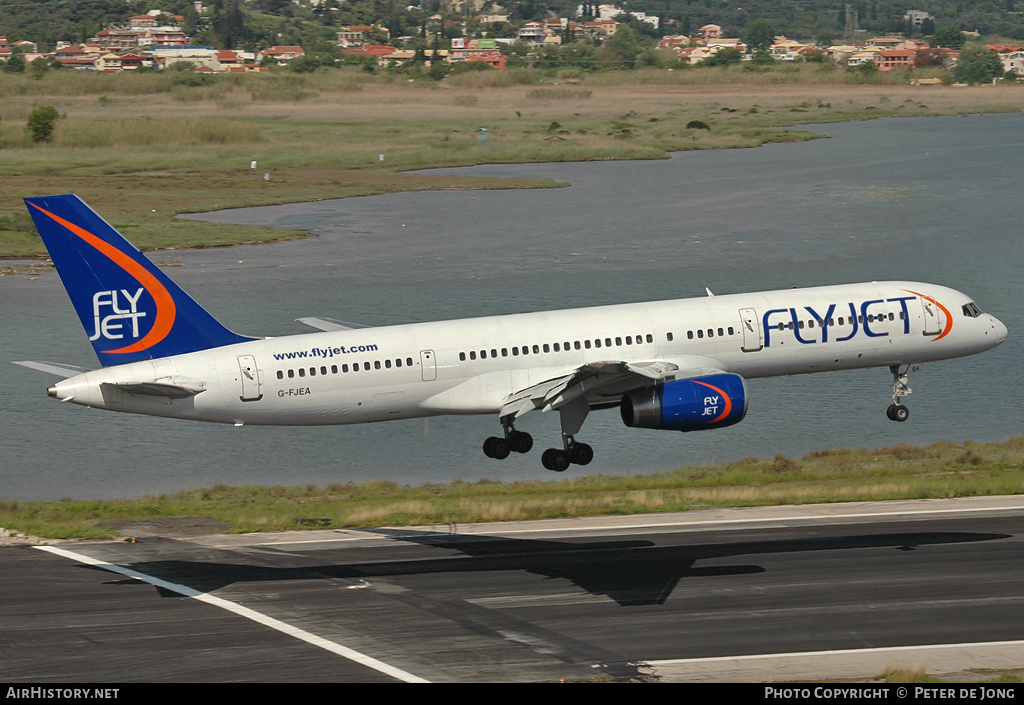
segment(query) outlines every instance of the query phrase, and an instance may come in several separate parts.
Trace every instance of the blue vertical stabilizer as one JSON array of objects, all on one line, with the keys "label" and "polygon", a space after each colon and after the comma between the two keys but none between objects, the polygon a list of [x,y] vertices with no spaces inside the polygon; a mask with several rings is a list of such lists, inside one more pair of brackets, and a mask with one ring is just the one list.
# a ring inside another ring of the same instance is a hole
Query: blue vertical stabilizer
[{"label": "blue vertical stabilizer", "polygon": [[155,265],[76,195],[61,195],[24,199],[29,211],[102,365],[107,366],[192,352],[252,340],[229,331],[181,289]]}]

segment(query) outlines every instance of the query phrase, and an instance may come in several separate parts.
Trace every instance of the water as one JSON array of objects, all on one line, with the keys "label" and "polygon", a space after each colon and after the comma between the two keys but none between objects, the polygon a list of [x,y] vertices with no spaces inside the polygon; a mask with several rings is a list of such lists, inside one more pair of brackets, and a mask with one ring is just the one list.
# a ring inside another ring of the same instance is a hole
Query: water
[{"label": "water", "polygon": [[[569,473],[648,473],[688,464],[803,453],[833,447],[879,447],[904,442],[999,441],[1021,434],[1022,362],[1020,165],[1024,163],[1024,114],[1008,115],[886,120],[812,128],[831,139],[742,150],[684,153],[662,161],[473,167],[471,174],[551,178],[571,187],[531,191],[423,192],[224,212],[201,217],[221,222],[257,223],[314,230],[320,237],[262,246],[156,254],[153,259],[181,261],[169,274],[225,324],[245,334],[285,335],[309,330],[292,319],[313,315],[376,325],[667,298],[779,288],[882,279],[925,280],[961,289],[1008,325],[1011,337],[998,349],[969,359],[929,364],[911,380],[911,421],[897,425],[884,417],[892,386],[887,369],[752,381],[750,410],[743,424],[695,435],[624,428],[615,410],[591,414],[579,438],[595,446],[596,461]],[[44,395],[55,377],[5,364],[0,369],[6,399],[0,410],[0,498],[126,497],[213,484],[319,484],[382,478],[412,484],[453,480],[555,478],[540,466],[539,451],[497,462],[482,456],[482,440],[500,430],[496,417],[457,417],[326,428],[243,428],[107,413],[61,404]],[[96,360],[56,275],[0,277],[0,360],[39,359],[96,367]],[[518,425],[535,436],[537,451],[558,443],[558,415],[536,413]]]}]

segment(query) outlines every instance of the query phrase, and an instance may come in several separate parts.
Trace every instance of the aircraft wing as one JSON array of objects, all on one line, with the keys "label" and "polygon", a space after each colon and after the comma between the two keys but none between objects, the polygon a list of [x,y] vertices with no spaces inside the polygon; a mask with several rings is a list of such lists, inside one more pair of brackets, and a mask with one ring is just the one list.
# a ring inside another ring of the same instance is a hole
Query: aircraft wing
[{"label": "aircraft wing", "polygon": [[58,376],[62,378],[68,378],[80,374],[91,371],[90,368],[81,367],[59,363],[44,361],[13,361],[13,363],[22,366]]},{"label": "aircraft wing", "polygon": [[372,326],[355,323],[340,321],[328,318],[308,317],[302,317],[295,320],[322,331],[331,331],[350,330],[368,328]]},{"label": "aircraft wing", "polygon": [[585,364],[566,374],[556,376],[509,395],[501,408],[500,417],[516,419],[533,410],[549,411],[558,410],[580,399],[586,400],[587,407],[616,404],[623,394],[669,380],[699,376],[724,371],[725,366],[716,359],[690,355],[674,360],[641,361],[637,362],[611,361]]}]

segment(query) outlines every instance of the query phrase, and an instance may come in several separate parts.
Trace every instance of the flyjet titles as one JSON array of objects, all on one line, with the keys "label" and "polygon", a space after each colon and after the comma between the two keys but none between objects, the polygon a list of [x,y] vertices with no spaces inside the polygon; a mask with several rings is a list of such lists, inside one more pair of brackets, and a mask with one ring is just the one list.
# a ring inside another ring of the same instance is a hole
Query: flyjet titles
[{"label": "flyjet titles", "polygon": [[910,317],[907,302],[914,300],[916,295],[883,299],[866,300],[858,304],[853,302],[843,305],[832,303],[821,312],[807,305],[802,308],[809,314],[809,318],[796,308],[769,309],[762,317],[762,327],[764,334],[764,347],[770,347],[772,331],[791,330],[798,343],[805,344],[847,341],[859,335],[870,337],[887,337],[892,331],[882,329],[882,322],[896,318],[891,307],[884,304],[898,303],[901,312],[899,317],[903,324],[902,335],[910,334]]},{"label": "flyjet titles", "polygon": [[100,337],[110,340],[122,339],[127,330],[123,321],[129,320],[131,329],[129,334],[136,339],[140,336],[138,319],[147,315],[145,311],[138,311],[138,303],[144,289],[139,288],[133,296],[128,290],[113,290],[96,292],[93,297],[92,303],[94,323],[94,331],[89,340],[96,340]]}]

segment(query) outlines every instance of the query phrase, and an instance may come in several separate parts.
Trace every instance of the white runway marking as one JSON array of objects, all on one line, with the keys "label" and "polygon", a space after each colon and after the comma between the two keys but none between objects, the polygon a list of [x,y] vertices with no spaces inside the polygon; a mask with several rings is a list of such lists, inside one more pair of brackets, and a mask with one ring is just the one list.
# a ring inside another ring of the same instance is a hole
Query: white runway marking
[{"label": "white runway marking", "polygon": [[51,546],[36,546],[41,550],[92,566],[97,567],[148,583],[226,610],[335,654],[372,669],[405,682],[425,683],[429,681],[409,673],[337,643],[315,635],[276,619],[224,599],[194,589],[187,586],[168,582],[118,565],[92,558],[86,555]]}]

